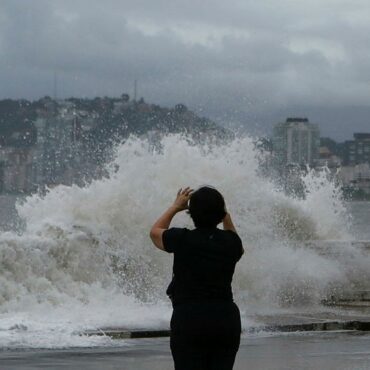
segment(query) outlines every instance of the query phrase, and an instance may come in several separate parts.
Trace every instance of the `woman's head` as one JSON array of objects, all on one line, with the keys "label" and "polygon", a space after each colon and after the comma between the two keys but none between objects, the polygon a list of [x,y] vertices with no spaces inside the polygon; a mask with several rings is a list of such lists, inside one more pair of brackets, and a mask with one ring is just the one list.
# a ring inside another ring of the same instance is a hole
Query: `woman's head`
[{"label": "woman's head", "polygon": [[193,193],[190,198],[189,205],[189,213],[196,227],[215,227],[222,221],[226,214],[225,209],[225,202],[223,197],[220,192],[211,187],[205,186],[200,188]]}]

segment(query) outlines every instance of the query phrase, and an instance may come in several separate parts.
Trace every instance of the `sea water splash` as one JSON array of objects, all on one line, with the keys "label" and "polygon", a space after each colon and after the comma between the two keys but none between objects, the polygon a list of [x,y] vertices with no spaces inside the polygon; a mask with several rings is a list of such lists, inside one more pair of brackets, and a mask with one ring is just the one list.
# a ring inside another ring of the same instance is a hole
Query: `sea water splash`
[{"label": "sea water splash", "polygon": [[[353,254],[352,263],[358,264],[359,270],[356,274],[345,262],[330,258],[304,246],[304,240],[351,240],[347,225],[347,213],[337,188],[323,173],[308,172],[303,179],[306,193],[304,200],[287,196],[272,181],[260,175],[258,154],[251,138],[244,138],[221,145],[195,145],[189,138],[173,135],[162,138],[160,146],[144,139],[132,138],[117,148],[116,159],[109,167],[110,177],[96,181],[84,188],[60,186],[50,190],[45,196],[33,195],[17,206],[18,213],[25,223],[25,230],[19,235],[10,231],[0,235],[0,345],[49,346],[87,345],[102,344],[98,339],[79,338],[75,333],[87,328],[107,326],[154,328],[168,327],[171,309],[163,291],[171,276],[171,256],[154,249],[147,235],[151,224],[172,201],[178,188],[189,185],[195,188],[208,183],[218,188],[224,195],[247,252],[238,265],[234,285],[235,297],[245,315],[268,308],[270,312],[288,304],[293,306],[318,304],[322,298],[341,287],[349,285],[367,271],[360,255]],[[190,218],[185,214],[179,214],[172,225],[192,227]]]}]

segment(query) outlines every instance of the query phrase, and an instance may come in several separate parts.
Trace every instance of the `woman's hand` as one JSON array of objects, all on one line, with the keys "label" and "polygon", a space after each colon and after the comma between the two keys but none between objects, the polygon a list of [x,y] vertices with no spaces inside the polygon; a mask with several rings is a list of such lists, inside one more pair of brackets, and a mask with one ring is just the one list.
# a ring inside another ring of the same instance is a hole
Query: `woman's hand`
[{"label": "woman's hand", "polygon": [[194,190],[189,187],[187,187],[184,189],[180,188],[178,192],[175,200],[173,204],[173,207],[176,208],[177,211],[182,211],[188,208],[188,202],[190,198],[192,193]]},{"label": "woman's hand", "polygon": [[226,207],[225,205],[225,210],[226,214],[223,220],[223,226],[224,230],[229,230],[234,232],[237,233],[236,229],[234,225],[230,215],[227,211]]},{"label": "woman's hand", "polygon": [[187,187],[183,190],[181,189],[178,191],[176,199],[172,206],[166,210],[162,216],[155,222],[151,229],[150,233],[150,237],[153,241],[154,245],[160,249],[164,250],[163,240],[162,236],[164,231],[168,229],[172,220],[176,213],[184,210],[188,208],[188,202],[193,191],[194,190],[189,188],[191,187]]}]

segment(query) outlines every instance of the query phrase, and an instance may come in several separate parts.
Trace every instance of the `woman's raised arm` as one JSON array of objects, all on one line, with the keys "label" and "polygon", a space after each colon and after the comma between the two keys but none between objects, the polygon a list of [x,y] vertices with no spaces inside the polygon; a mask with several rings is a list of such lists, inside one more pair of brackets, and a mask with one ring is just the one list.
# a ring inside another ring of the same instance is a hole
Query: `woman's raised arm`
[{"label": "woman's raised arm", "polygon": [[154,245],[159,249],[164,250],[163,241],[162,235],[164,231],[168,229],[173,218],[177,213],[182,211],[188,208],[188,202],[193,191],[190,187],[186,187],[184,190],[180,189],[177,194],[176,198],[172,206],[169,207],[157,220],[153,225],[150,231],[150,237]]}]

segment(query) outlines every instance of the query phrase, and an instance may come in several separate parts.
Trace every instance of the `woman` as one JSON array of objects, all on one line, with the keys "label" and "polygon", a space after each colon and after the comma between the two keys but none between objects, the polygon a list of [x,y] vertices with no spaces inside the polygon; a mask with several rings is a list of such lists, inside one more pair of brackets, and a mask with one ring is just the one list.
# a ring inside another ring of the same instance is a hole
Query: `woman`
[{"label": "woman", "polygon": [[[244,252],[240,238],[237,234],[230,216],[225,210],[225,203],[223,197],[216,189],[209,187],[202,187],[194,192],[188,187],[179,190],[175,201],[154,224],[150,232],[150,236],[155,246],[169,253],[174,253],[173,279],[167,291],[172,301],[174,309],[171,320],[171,335],[170,344],[176,370],[201,370],[205,369],[220,370],[229,370],[233,368],[235,357],[239,347],[241,327],[239,309],[233,301],[231,285],[235,265]],[[188,209],[195,226],[194,231],[186,228],[169,228],[171,222],[176,213]],[[216,228],[222,221],[224,230]]]}]

